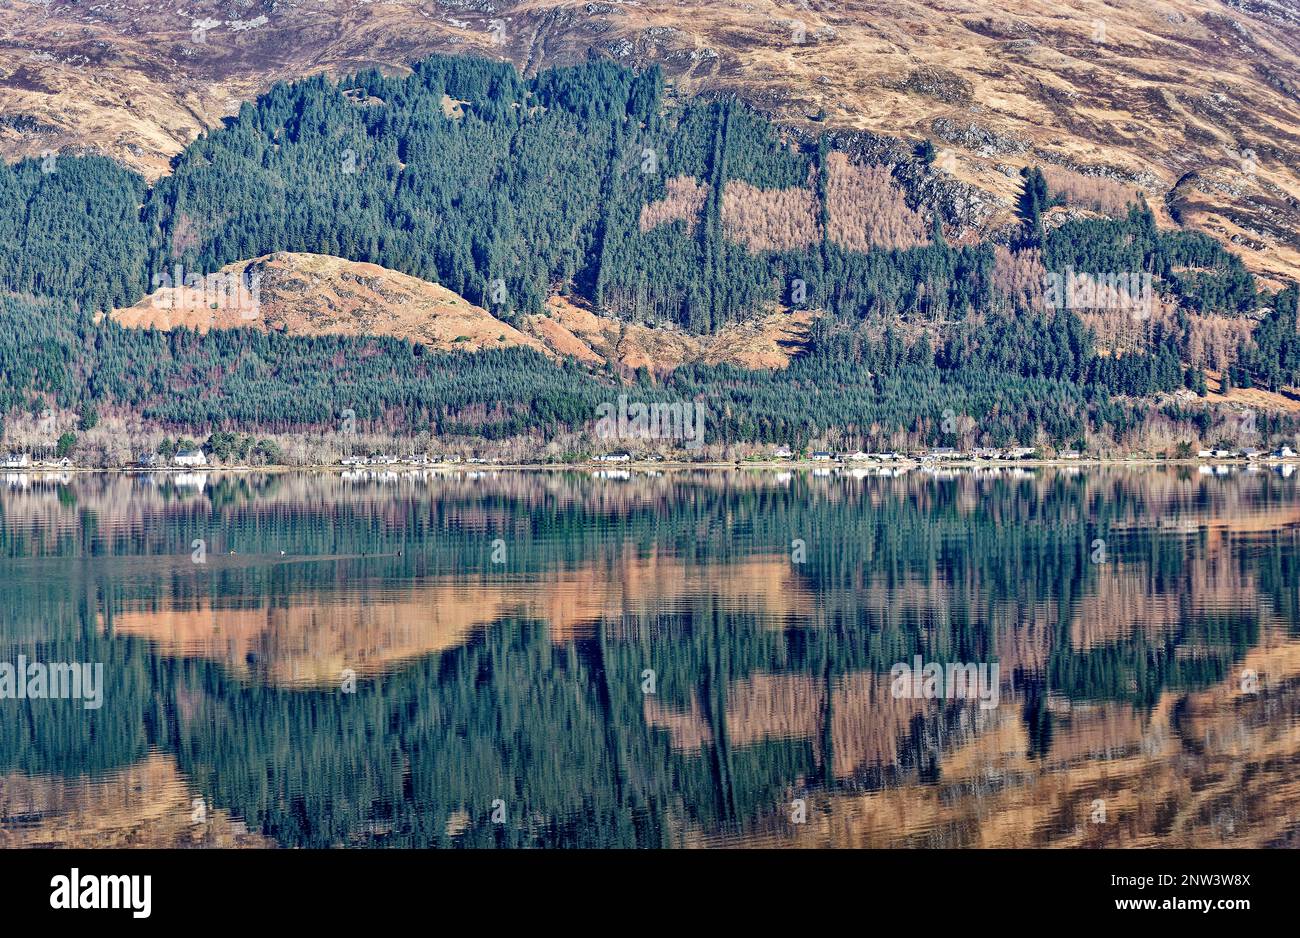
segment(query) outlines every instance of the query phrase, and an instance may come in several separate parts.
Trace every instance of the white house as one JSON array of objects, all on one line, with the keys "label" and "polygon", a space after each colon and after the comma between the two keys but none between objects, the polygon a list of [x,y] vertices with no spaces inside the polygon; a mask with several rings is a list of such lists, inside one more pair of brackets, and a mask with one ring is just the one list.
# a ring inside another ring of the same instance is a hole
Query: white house
[{"label": "white house", "polygon": [[794,455],[789,446],[778,446],[773,452],[773,457],[777,459],[789,459]]},{"label": "white house", "polygon": [[3,468],[11,469],[18,468],[27,468],[30,464],[30,459],[27,453],[11,453],[5,457],[3,464]]},{"label": "white house", "polygon": [[194,449],[180,450],[173,456],[173,461],[176,465],[187,466],[207,466],[207,457],[202,450]]},{"label": "white house", "polygon": [[626,462],[630,461],[630,454],[626,452],[611,452],[596,457],[597,461],[604,462]]},{"label": "white house", "polygon": [[818,451],[811,454],[811,460],[820,462],[829,461],[832,459],[831,453],[824,451]]}]

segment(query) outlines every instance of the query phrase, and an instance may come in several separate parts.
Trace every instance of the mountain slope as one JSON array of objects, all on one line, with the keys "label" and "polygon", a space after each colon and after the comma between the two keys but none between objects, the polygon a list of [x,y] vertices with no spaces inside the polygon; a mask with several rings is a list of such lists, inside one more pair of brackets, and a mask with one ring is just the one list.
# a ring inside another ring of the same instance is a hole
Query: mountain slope
[{"label": "mountain slope", "polygon": [[182,13],[137,0],[88,7],[66,0],[41,5],[5,0],[0,5],[0,150],[11,157],[62,149],[104,151],[155,178],[188,141],[276,81],[322,71],[337,75],[376,65],[404,72],[405,64],[435,51],[472,52],[507,58],[530,74],[548,66],[603,56],[636,68],[660,63],[679,93],[735,92],[781,121],[809,129],[846,128],[936,142],[944,167],[985,194],[967,220],[987,231],[1007,222],[1021,165],[1040,162],[1143,188],[1150,204],[1238,246],[1252,271],[1296,279],[1300,264],[1300,11],[1292,0],[1067,0],[963,0],[724,2],[650,0],[634,4],[553,0],[362,3],[357,0],[260,0],[196,3]]},{"label": "mountain slope", "polygon": [[162,286],[131,306],[113,310],[109,317],[123,327],[169,330],[182,327],[203,333],[213,329],[250,328],[299,336],[383,336],[407,340],[440,351],[524,347],[555,357],[571,356],[591,365],[667,372],[688,362],[723,363],[753,368],[783,368],[804,342],[815,313],[775,311],[746,323],[734,324],[711,336],[695,336],[678,329],[625,323],[595,314],[564,297],[552,297],[543,314],[528,315],[516,329],[442,286],[376,265],[303,252],[281,252],[226,265],[216,274],[203,279],[203,285]]},{"label": "mountain slope", "polygon": [[[0,348],[0,411],[17,419],[57,408],[91,429],[100,412],[181,433],[324,430],[346,404],[366,430],[514,440],[521,450],[564,458],[608,441],[599,411],[615,397],[707,410],[717,446],[787,442],[853,449],[1026,445],[1165,452],[1266,445],[1295,438],[1294,415],[1233,414],[1230,394],[1210,396],[1209,373],[1224,374],[1223,390],[1260,388],[1284,400],[1300,382],[1297,288],[1261,291],[1237,255],[1202,233],[1168,228],[1125,188],[1029,167],[1018,173],[1017,222],[979,240],[962,222],[980,201],[974,189],[952,182],[926,151],[863,133],[807,134],[771,123],[741,101],[665,97],[662,73],[597,61],[521,77],[511,65],[473,56],[430,56],[399,77],[373,70],[335,82],[321,76],[280,85],[186,148],[152,187],[105,158],[61,156],[48,173],[37,159],[0,169],[0,240],[15,247],[0,258],[0,314],[11,327]],[[148,286],[234,278],[265,276],[266,309],[204,297],[200,308],[159,310],[161,296],[140,304]],[[88,313],[116,311],[118,322],[209,328],[169,334],[90,321]],[[643,437],[683,441],[685,421],[670,422]],[[478,348],[478,354],[427,354],[429,349]]]},{"label": "mountain slope", "polygon": [[128,327],[169,329],[183,326],[203,332],[211,328],[249,327],[298,335],[382,335],[408,340],[442,350],[458,348],[468,352],[493,347],[523,346],[545,351],[543,345],[442,286],[375,265],[315,254],[282,252],[224,266],[217,277],[207,279],[208,288],[163,286],[133,306],[113,311],[112,319]]}]

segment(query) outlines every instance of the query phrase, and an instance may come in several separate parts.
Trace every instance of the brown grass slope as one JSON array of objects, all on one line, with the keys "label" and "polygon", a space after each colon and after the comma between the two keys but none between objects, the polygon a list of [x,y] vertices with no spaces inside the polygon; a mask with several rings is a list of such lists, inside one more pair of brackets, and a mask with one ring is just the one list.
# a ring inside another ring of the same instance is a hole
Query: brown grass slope
[{"label": "brown grass slope", "polygon": [[[782,368],[803,345],[815,314],[807,311],[760,310],[753,320],[730,325],[711,336],[696,336],[674,327],[633,324],[598,315],[562,296],[549,299],[545,313],[525,317],[517,329],[446,288],[381,266],[317,254],[281,252],[225,266],[207,288],[162,286],[131,306],[112,311],[111,318],[125,327],[169,329],[183,327],[203,332],[216,328],[250,328],[301,335],[370,335],[400,338],[440,350],[476,351],[487,348],[528,347],[550,356],[571,356],[595,367],[607,364],[626,374],[642,367],[662,373],[689,362],[727,363],[756,368]],[[242,294],[229,286],[237,281],[245,285]]]},{"label": "brown grass slope", "polygon": [[518,331],[444,287],[373,264],[355,262],[324,255],[283,252],[225,266],[221,273],[243,277],[245,283],[258,282],[259,302],[227,303],[224,294],[163,286],[131,307],[113,311],[112,318],[124,326],[168,329],[183,326],[202,331],[214,328],[246,327],[304,335],[380,335],[401,338],[443,350],[454,348],[467,351],[521,345],[545,351],[541,342]]}]

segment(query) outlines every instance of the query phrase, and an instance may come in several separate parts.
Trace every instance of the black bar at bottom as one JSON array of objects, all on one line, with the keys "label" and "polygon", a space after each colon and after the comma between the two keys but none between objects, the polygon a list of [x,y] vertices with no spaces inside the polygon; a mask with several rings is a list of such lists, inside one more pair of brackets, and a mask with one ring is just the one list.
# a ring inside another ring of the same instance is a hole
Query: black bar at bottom
[{"label": "black bar at bottom", "polygon": [[[535,928],[567,908],[592,924],[616,927],[636,921],[663,928],[677,919],[731,926],[747,920],[768,929],[783,921],[805,925],[847,913],[867,924],[876,913],[929,923],[975,925],[986,915],[1043,915],[1061,923],[1099,920],[1185,921],[1190,916],[1230,926],[1260,912],[1278,914],[1296,906],[1297,856],[1293,851],[1169,850],[1127,851],[574,851],[202,851],[0,851],[0,889],[7,924],[36,918],[84,924],[100,921],[127,928],[187,925],[362,925],[459,912],[495,926],[512,919]],[[144,880],[103,877],[149,877],[146,918]],[[83,908],[116,903],[118,908]]]}]

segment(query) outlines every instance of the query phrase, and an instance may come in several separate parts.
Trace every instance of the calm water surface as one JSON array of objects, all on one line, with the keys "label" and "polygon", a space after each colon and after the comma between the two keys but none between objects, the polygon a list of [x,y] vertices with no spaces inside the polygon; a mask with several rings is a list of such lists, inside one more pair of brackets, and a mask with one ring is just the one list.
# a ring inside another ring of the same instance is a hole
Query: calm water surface
[{"label": "calm water surface", "polygon": [[[0,475],[0,662],[103,662],[103,706],[88,711],[81,701],[0,699],[0,846],[916,846],[1300,846],[1300,473],[1185,468],[873,474],[754,471],[555,473]],[[998,664],[997,703],[894,695],[889,669],[918,655],[925,661]]]}]

